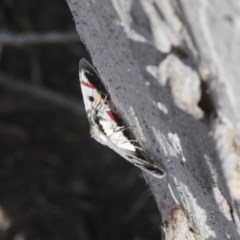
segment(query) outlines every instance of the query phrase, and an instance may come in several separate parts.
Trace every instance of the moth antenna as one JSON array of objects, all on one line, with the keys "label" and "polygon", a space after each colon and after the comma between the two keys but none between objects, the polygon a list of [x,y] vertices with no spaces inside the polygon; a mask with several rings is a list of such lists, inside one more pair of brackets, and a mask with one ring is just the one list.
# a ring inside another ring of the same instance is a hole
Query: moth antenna
[{"label": "moth antenna", "polygon": [[104,104],[105,103],[107,99],[109,96],[110,95],[106,95],[104,99],[103,100]]}]

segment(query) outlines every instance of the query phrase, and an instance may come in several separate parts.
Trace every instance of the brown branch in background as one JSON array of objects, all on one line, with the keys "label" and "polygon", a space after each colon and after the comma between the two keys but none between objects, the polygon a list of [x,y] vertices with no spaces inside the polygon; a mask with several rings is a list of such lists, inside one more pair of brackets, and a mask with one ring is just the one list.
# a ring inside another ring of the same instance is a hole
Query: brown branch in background
[{"label": "brown branch in background", "polygon": [[35,86],[31,84],[27,84],[20,80],[14,79],[4,74],[0,73],[0,87],[9,90],[7,91],[12,91],[25,94],[40,100],[45,101],[51,104],[53,104],[72,112],[75,114],[79,114],[81,115],[85,114],[85,112],[81,103],[76,100],[70,100],[66,97],[62,95],[43,88],[38,86]]},{"label": "brown branch in background", "polygon": [[4,32],[0,32],[0,44],[4,45],[21,46],[27,45],[46,44],[53,44],[59,43],[64,44],[76,42],[80,42],[78,35],[74,32],[59,32],[39,33],[16,33]]}]

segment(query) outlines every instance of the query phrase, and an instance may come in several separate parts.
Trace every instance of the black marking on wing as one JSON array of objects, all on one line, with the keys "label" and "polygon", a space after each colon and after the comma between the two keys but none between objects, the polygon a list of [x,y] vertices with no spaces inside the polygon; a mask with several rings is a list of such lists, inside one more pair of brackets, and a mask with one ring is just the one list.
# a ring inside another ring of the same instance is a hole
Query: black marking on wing
[{"label": "black marking on wing", "polygon": [[86,77],[91,84],[96,87],[97,90],[103,99],[109,100],[109,96],[110,97],[100,77],[95,68],[88,63],[85,59],[81,59],[79,65],[79,69],[80,71],[83,69],[86,76]]},{"label": "black marking on wing", "polygon": [[96,113],[90,113],[95,115],[92,116],[92,120],[93,120],[95,124],[97,124],[99,131],[100,131],[106,135],[106,133],[101,123],[100,122],[101,118],[99,116],[98,118],[97,111],[94,112]]},{"label": "black marking on wing", "polygon": [[94,98],[91,96],[88,97],[88,98],[90,102],[94,102]]}]

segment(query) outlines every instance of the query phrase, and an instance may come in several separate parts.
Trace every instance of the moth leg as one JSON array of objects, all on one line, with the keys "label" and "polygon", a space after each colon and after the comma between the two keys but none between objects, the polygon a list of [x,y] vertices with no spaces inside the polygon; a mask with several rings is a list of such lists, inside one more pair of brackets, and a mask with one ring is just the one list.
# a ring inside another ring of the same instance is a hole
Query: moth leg
[{"label": "moth leg", "polygon": [[[123,127],[118,127],[113,130],[113,132],[118,132],[128,130],[133,128],[135,127],[127,127],[121,126]],[[139,143],[139,141],[135,139],[136,140],[133,139],[128,141],[131,141],[129,142],[135,143]]]},{"label": "moth leg", "polygon": [[146,167],[147,166],[155,168],[153,167],[156,166],[154,163],[148,162],[131,154],[126,154],[132,161],[132,163],[138,165]]},{"label": "moth leg", "polygon": [[123,126],[119,127],[115,127],[113,131],[114,133],[119,132],[126,131],[124,130],[128,129]]},{"label": "moth leg", "polygon": [[129,127],[122,126],[121,127],[117,127],[117,130],[114,130],[114,132],[123,131],[130,130],[136,127],[131,126]]},{"label": "moth leg", "polygon": [[[118,132],[124,132],[126,130],[130,129],[130,127],[126,127],[122,126],[120,127],[115,127],[112,134]],[[131,140],[129,140],[127,141],[139,143],[139,141],[135,139],[136,140],[133,139]]]},{"label": "moth leg", "polygon": [[95,106],[96,111],[100,111],[105,107],[103,103],[102,105],[102,102],[105,103],[108,97],[107,94],[104,99],[101,99],[101,101],[97,103],[96,108]]},{"label": "moth leg", "polygon": [[105,103],[107,99],[109,96],[110,95],[106,95],[104,99],[103,100],[104,104]]},{"label": "moth leg", "polygon": [[[163,171],[154,163],[148,162],[138,158],[134,156],[133,155],[133,159],[132,163],[136,166],[140,167],[140,168],[142,167],[147,170],[153,173],[157,173],[161,175],[163,174]],[[131,157],[130,154],[129,156]]]},{"label": "moth leg", "polygon": [[[133,143],[133,144],[135,148],[143,152],[146,152],[139,146],[138,146],[135,144],[134,143],[139,143],[139,141],[135,139],[125,139],[127,140],[123,139],[119,140],[118,138],[112,138],[112,140],[117,141],[119,143],[126,143],[128,142]],[[121,128],[120,126],[117,130],[113,130],[113,131],[112,133],[108,135],[108,137],[112,137],[113,134],[117,132],[122,131],[122,129],[126,128],[122,126]],[[112,143],[114,144],[113,141]]]},{"label": "moth leg", "polygon": [[[117,127],[119,128],[115,128],[112,133],[108,135],[108,137],[112,137],[113,134],[117,132],[122,132],[125,127]],[[112,138],[115,140],[118,140],[120,142],[126,143],[124,142],[138,143],[139,141],[138,140],[130,139],[124,140],[120,140],[116,138],[117,139]]]},{"label": "moth leg", "polygon": [[97,104],[93,104],[92,108],[97,112],[99,112],[103,107],[103,105],[99,103]]}]

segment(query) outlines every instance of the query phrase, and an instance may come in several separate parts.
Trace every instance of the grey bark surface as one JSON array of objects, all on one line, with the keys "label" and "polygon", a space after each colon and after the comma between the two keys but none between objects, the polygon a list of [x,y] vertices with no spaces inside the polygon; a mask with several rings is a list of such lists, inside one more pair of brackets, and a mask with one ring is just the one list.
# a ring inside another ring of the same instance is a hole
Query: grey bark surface
[{"label": "grey bark surface", "polygon": [[[238,149],[239,115],[238,98],[239,84],[236,80],[240,70],[237,66],[240,58],[238,49],[240,37],[239,26],[239,5],[237,1],[225,2],[196,0],[178,1],[156,0],[127,1],[123,0],[67,0],[75,21],[78,34],[88,50],[93,63],[107,87],[112,98],[119,111],[133,128],[135,134],[140,142],[153,156],[157,164],[165,169],[166,175],[163,179],[157,179],[149,175],[144,174],[158,205],[163,222],[161,226],[166,239],[240,239],[239,204],[239,153]],[[213,108],[207,113],[197,106],[201,98],[208,104],[208,99],[203,99],[202,83],[207,86],[208,94],[213,100]],[[212,121],[207,120],[209,113],[215,113]],[[233,171],[236,177],[231,179]]]}]

